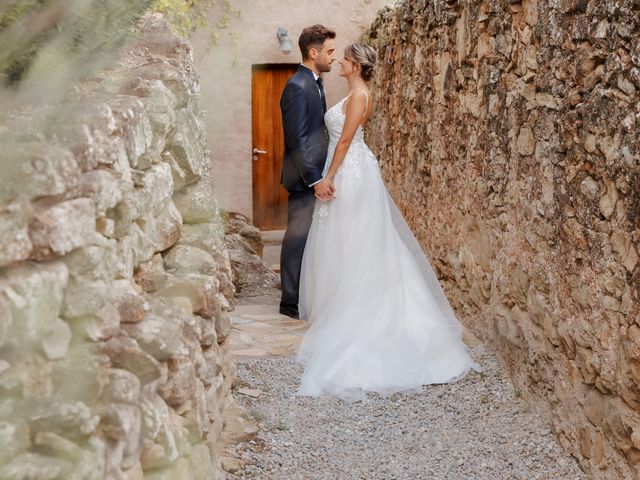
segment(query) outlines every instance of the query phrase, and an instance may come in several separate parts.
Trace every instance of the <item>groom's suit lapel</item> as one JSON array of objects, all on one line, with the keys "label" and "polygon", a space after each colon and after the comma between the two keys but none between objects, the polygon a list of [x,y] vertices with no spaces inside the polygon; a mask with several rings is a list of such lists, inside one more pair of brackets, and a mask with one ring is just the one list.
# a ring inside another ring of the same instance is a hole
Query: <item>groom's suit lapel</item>
[{"label": "groom's suit lapel", "polygon": [[305,80],[305,85],[308,92],[312,99],[312,102],[317,104],[320,110],[323,114],[326,110],[325,104],[323,102],[318,85],[316,82],[313,72],[309,69],[303,65],[298,65],[298,72],[304,76]]}]

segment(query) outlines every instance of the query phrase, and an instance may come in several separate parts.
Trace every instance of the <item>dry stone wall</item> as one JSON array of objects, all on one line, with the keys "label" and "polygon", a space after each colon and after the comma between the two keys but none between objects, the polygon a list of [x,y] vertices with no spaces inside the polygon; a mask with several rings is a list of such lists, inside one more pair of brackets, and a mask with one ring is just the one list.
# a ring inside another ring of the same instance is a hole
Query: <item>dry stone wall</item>
[{"label": "dry stone wall", "polygon": [[570,0],[476,1],[412,0],[381,12],[367,35],[379,52],[380,64],[373,86],[378,110],[368,129],[368,141],[380,158],[382,171],[393,195],[431,259],[462,322],[496,347],[510,370],[517,389],[547,415],[561,441],[596,478],[636,478],[640,473],[640,263],[640,4],[631,0]]},{"label": "dry stone wall", "polygon": [[74,94],[62,104],[33,107],[14,112],[3,112],[0,131],[2,137],[0,203],[0,479],[149,479],[214,480],[221,477],[219,438],[228,412],[236,410],[229,392],[235,374],[227,350],[233,287],[229,260],[208,169],[210,164],[199,101],[199,86],[188,41],[173,34],[163,18],[149,15],[141,21],[141,36],[129,49],[121,66],[76,87]]}]

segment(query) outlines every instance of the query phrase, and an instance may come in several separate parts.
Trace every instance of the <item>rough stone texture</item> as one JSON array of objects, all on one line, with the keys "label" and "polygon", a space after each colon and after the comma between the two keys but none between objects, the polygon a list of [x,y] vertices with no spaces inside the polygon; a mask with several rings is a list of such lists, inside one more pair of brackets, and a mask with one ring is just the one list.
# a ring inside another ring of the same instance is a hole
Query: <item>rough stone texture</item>
[{"label": "rough stone texture", "polygon": [[251,299],[255,301],[257,297],[281,296],[280,277],[265,264],[260,256],[263,250],[263,241],[259,230],[253,226],[247,217],[237,212],[223,212],[222,217],[224,225],[225,242],[231,267],[236,294],[236,298],[241,304]]},{"label": "rough stone texture", "polygon": [[23,197],[19,200],[3,205],[0,211],[0,266],[4,266],[14,262],[27,259],[32,251],[33,245],[28,233],[29,211],[30,206]]},{"label": "rough stone texture", "polygon": [[[17,133],[22,143],[1,142],[9,147],[0,154],[0,170],[7,176],[0,189],[0,459],[0,479],[151,479],[212,480],[223,478],[219,456],[222,429],[239,412],[230,395],[235,372],[228,353],[229,316],[234,292],[228,254],[208,172],[210,163],[189,42],[173,34],[161,16],[145,16],[140,23],[141,35],[125,52],[121,64],[74,88],[72,98],[33,114],[52,114],[51,126],[30,137],[29,131]],[[0,131],[9,136],[13,125],[8,123]]]},{"label": "rough stone texture", "polygon": [[459,2],[413,0],[381,12],[367,36],[378,51],[380,62],[373,88],[378,109],[368,129],[368,141],[377,154],[390,191],[427,252],[459,316],[468,327],[495,346],[509,368],[516,387],[544,413],[563,445],[597,478],[636,478],[640,473],[640,268],[638,264],[640,205],[640,6],[632,1],[549,2],[544,0]]}]

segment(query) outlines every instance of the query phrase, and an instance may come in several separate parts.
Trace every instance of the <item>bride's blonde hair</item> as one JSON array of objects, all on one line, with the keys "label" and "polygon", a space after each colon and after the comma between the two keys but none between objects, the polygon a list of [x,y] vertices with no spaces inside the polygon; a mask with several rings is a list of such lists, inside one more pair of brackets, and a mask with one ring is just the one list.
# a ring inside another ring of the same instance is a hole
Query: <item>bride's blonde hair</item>
[{"label": "bride's blonde hair", "polygon": [[360,66],[360,76],[366,81],[370,80],[373,76],[377,59],[377,53],[371,46],[361,43],[356,43],[346,46],[344,56],[351,59]]}]

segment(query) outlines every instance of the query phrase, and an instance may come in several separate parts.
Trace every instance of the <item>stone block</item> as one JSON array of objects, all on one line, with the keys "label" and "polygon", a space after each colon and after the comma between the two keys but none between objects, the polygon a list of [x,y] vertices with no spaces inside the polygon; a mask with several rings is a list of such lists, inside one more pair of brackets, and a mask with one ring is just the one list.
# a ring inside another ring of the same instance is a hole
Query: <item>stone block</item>
[{"label": "stone block", "polygon": [[[9,335],[13,321],[11,310],[11,303],[9,299],[4,292],[0,294],[0,351],[5,344]],[[5,287],[5,290],[8,290],[8,287]],[[2,288],[0,286],[0,291]]]},{"label": "stone block", "polygon": [[[138,265],[147,261],[152,258],[156,250],[156,246],[152,237],[137,223],[129,223],[127,230],[127,234],[119,238],[119,248],[122,253],[127,259],[127,265],[133,269]],[[142,222],[144,227],[144,222]]]},{"label": "stone block", "polygon": [[77,186],[80,178],[80,170],[74,156],[70,151],[58,146],[44,143],[25,143],[27,144],[5,145],[0,156],[0,163],[2,167],[2,185],[0,185],[0,199],[9,200],[23,195],[30,199],[34,199],[47,196],[60,195]]},{"label": "stone block", "polygon": [[41,341],[41,346],[49,360],[56,360],[64,357],[67,351],[72,335],[71,330],[66,322],[60,319],[56,319],[46,330],[43,338]]},{"label": "stone block", "polygon": [[[223,255],[225,250],[224,241],[225,232],[222,222],[217,221],[211,223],[189,224],[184,224],[181,230],[180,237],[177,242],[180,245],[187,245],[201,249],[210,254],[215,259],[219,267],[221,266],[218,259]],[[226,259],[228,263],[228,256]]]},{"label": "stone block", "polygon": [[215,327],[217,338],[218,343],[222,343],[231,332],[232,324],[231,319],[228,313],[223,311],[216,315],[215,320]]},{"label": "stone block", "polygon": [[51,457],[37,453],[26,452],[14,458],[6,464],[0,467],[0,479],[5,480],[30,479],[45,480],[57,480],[61,478],[70,478],[73,467],[72,463],[66,460]]},{"label": "stone block", "polygon": [[182,216],[173,201],[169,200],[166,205],[156,216],[143,218],[138,220],[138,224],[143,232],[151,241],[154,247],[154,251],[159,252],[165,251],[173,245],[179,239],[182,222]]},{"label": "stone block", "polygon": [[164,401],[158,395],[152,395],[145,398],[140,405],[142,409],[143,418],[142,427],[142,435],[144,439],[144,447],[141,458],[141,462],[145,471],[152,469],[166,467],[180,457],[173,430],[173,426],[169,409]]},{"label": "stone block", "polygon": [[131,69],[129,73],[132,78],[137,78],[161,81],[166,87],[170,89],[177,101],[179,106],[186,106],[193,95],[199,93],[199,87],[197,78],[194,74],[193,69],[185,69],[174,65],[166,64],[147,64]]},{"label": "stone block", "polygon": [[168,364],[168,372],[167,381],[159,387],[158,392],[168,405],[176,409],[187,402],[193,396],[193,392],[195,388],[194,383],[196,376],[195,366],[186,355],[182,355],[170,360]]},{"label": "stone block", "polygon": [[106,281],[121,277],[131,277],[126,273],[132,270],[131,259],[127,258],[126,252],[122,252],[121,243],[114,239],[107,239],[96,236],[96,240],[91,244],[76,248],[70,253],[60,259],[67,265],[71,277],[79,280],[83,279],[96,281],[101,280]]},{"label": "stone block", "polygon": [[168,272],[179,275],[193,273],[197,273],[205,275],[215,275],[217,266],[211,255],[205,251],[198,248],[186,245],[176,245],[167,252],[164,256],[164,262],[165,268]]},{"label": "stone block", "polygon": [[129,163],[132,168],[137,168],[140,158],[147,150],[151,144],[153,135],[150,122],[144,107],[144,103],[137,97],[126,95],[116,95],[118,96],[109,97],[106,102],[112,111],[116,127],[114,134],[123,139]]},{"label": "stone block", "polygon": [[616,204],[618,200],[619,196],[618,192],[613,181],[605,179],[606,192],[601,198],[599,204],[600,210],[606,219],[610,219],[615,211]]},{"label": "stone block", "polygon": [[208,413],[207,408],[206,391],[204,386],[198,378],[193,381],[194,390],[191,393],[190,409],[183,414],[185,421],[185,426],[189,432],[189,441],[192,443],[198,443],[202,442],[211,428],[211,424]]},{"label": "stone block", "polygon": [[52,255],[65,255],[74,249],[90,243],[95,239],[95,208],[92,200],[87,198],[79,198],[66,201],[45,209],[35,212],[29,226],[30,235],[34,248],[34,257],[39,259],[48,257]]},{"label": "stone block", "polygon": [[66,287],[64,295],[64,302],[61,316],[66,319],[71,319],[94,314],[100,311],[108,300],[111,282],[103,280],[89,280],[81,279],[71,279]]},{"label": "stone block", "polygon": [[118,336],[111,339],[105,343],[105,352],[113,362],[114,367],[130,371],[140,379],[142,386],[160,378],[162,374],[160,364],[150,355],[143,350],[134,339],[122,336]]},{"label": "stone block", "polygon": [[76,402],[80,401],[88,405],[94,405],[102,393],[106,380],[106,373],[109,366],[109,359],[101,350],[100,346],[73,337],[73,341],[68,346],[65,356],[47,365],[52,370],[42,369],[50,378],[56,398],[70,402]]},{"label": "stone block", "polygon": [[162,163],[154,166],[147,170],[136,175],[136,187],[131,191],[124,194],[121,201],[116,205],[112,213],[115,224],[115,234],[120,237],[128,233],[132,222],[139,220],[143,222],[154,221],[154,215],[159,213],[166,208],[173,191],[173,180],[170,168],[167,164]]},{"label": "stone block", "polygon": [[121,466],[126,469],[134,466],[139,461],[142,450],[141,434],[142,424],[142,415],[141,410],[137,405],[110,403],[100,409],[101,421],[100,425],[106,438],[121,445],[122,453],[122,457]]},{"label": "stone block", "polygon": [[80,178],[79,184],[77,187],[78,196],[90,198],[94,201],[95,208],[95,212],[98,217],[103,217],[108,210],[116,206],[122,198],[123,192],[127,192],[133,190],[133,183],[122,180],[112,171],[99,169],[83,173]]},{"label": "stone block", "polygon": [[172,306],[171,302],[160,300],[155,300],[151,306],[150,311],[146,312],[143,319],[137,323],[127,324],[123,325],[123,329],[127,332],[130,337],[135,339],[141,347],[158,361],[164,361],[179,352],[181,345],[181,337],[184,326],[184,313],[178,309]]},{"label": "stone block", "polygon": [[150,146],[141,158],[141,166],[148,166],[161,161],[161,154],[165,149],[168,135],[176,127],[176,113],[175,108],[177,104],[177,100],[171,91],[160,80],[147,80],[139,78],[135,78],[126,87],[124,93],[135,95],[141,97],[151,125],[153,136]]},{"label": "stone block", "polygon": [[[8,303],[12,320],[9,335],[6,340],[7,344],[14,348],[28,349],[42,339],[57,320],[63,306],[63,293],[68,281],[68,269],[62,262],[54,261],[36,265],[32,264],[19,265],[5,269],[0,277],[0,289],[4,294],[4,305]],[[5,316],[5,328],[9,319]]]},{"label": "stone block", "polygon": [[149,170],[144,171],[139,182],[139,186],[135,190],[135,204],[138,209],[138,213],[140,217],[159,212],[166,207],[167,203],[171,198],[173,193],[173,178],[171,172],[170,166],[164,163],[160,163],[151,167]]},{"label": "stone block", "polygon": [[69,146],[75,157],[82,171],[91,171],[101,164],[114,165],[123,162],[128,163],[124,141],[118,136],[114,136],[117,126],[113,113],[110,107],[97,99],[93,99],[99,101],[88,101],[72,104],[58,114],[59,121],[52,125],[50,133],[59,142]]},{"label": "stone block", "polygon": [[530,127],[524,127],[520,129],[517,141],[517,146],[518,152],[522,155],[531,155],[535,152],[535,148],[536,142],[534,137],[533,132]]},{"label": "stone block", "polygon": [[[145,480],[172,480],[176,479],[187,480],[194,480],[190,462],[184,458],[180,458],[171,464],[159,469],[152,471],[145,475]],[[164,453],[158,453],[159,457],[163,457]],[[159,448],[154,451],[158,452]]]},{"label": "stone block", "polygon": [[214,480],[218,478],[216,468],[214,467],[215,463],[214,457],[207,446],[204,444],[199,444],[192,447],[189,456],[190,469],[194,480]]},{"label": "stone block", "polygon": [[204,176],[201,180],[191,185],[186,186],[183,190],[174,194],[174,200],[183,217],[184,223],[189,224],[211,223],[217,221],[219,213],[216,200],[214,194],[214,188],[212,180]]},{"label": "stone block", "polygon": [[165,272],[163,260],[161,254],[156,254],[149,260],[139,265],[136,271],[135,276],[136,283],[146,292],[153,292],[164,287],[171,276]]},{"label": "stone block", "polygon": [[13,458],[17,457],[28,449],[31,443],[28,425],[23,419],[17,419],[13,420],[6,420],[0,421],[0,443],[3,447],[0,451],[0,465],[5,465]]},{"label": "stone block", "polygon": [[31,212],[31,205],[23,198],[20,200],[0,206],[0,267],[7,266],[14,262],[22,261],[27,259],[31,253],[33,245],[28,233],[28,223]]},{"label": "stone block", "polygon": [[219,284],[218,280],[214,277],[203,275],[191,274],[186,276],[174,277],[169,278],[164,287],[155,294],[159,296],[169,298],[179,297],[188,298],[194,310],[193,312],[209,318],[214,317],[220,310],[220,304],[218,296]]},{"label": "stone block", "polygon": [[66,321],[72,330],[74,336],[94,342],[104,341],[117,335],[120,330],[120,324],[121,318],[117,308],[108,302],[99,310],[94,313],[83,315]]},{"label": "stone block", "polygon": [[69,436],[88,435],[95,431],[100,421],[100,417],[94,414],[89,406],[84,403],[79,401],[66,402],[49,400],[40,402],[30,421],[30,426],[32,433],[39,432],[44,432],[55,433],[64,437]]},{"label": "stone block", "polygon": [[102,396],[105,401],[111,403],[122,403],[136,405],[139,400],[141,392],[141,384],[139,379],[132,373],[126,370],[112,368],[107,372],[107,381]]},{"label": "stone block", "polygon": [[124,476],[124,480],[145,480],[144,472],[142,466],[139,461],[137,464],[123,472]]},{"label": "stone block", "polygon": [[141,289],[130,279],[123,279],[112,282],[109,294],[109,298],[111,303],[117,310],[119,314],[120,320],[123,324],[141,322],[147,309],[147,304],[141,295]]},{"label": "stone block", "polygon": [[245,216],[236,212],[228,212],[226,211],[221,213],[224,226],[224,232],[226,236],[235,234],[239,235],[246,243],[251,250],[257,255],[261,257],[263,250],[263,243],[260,230],[252,224],[250,220]]},{"label": "stone block", "polygon": [[184,180],[186,184],[190,184],[198,180],[205,174],[209,160],[203,133],[204,129],[202,122],[188,109],[183,109],[177,112],[176,126],[172,134],[167,140],[167,149],[171,154],[173,158],[181,169],[185,176]]}]

